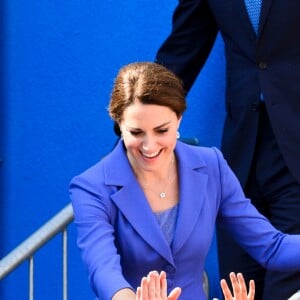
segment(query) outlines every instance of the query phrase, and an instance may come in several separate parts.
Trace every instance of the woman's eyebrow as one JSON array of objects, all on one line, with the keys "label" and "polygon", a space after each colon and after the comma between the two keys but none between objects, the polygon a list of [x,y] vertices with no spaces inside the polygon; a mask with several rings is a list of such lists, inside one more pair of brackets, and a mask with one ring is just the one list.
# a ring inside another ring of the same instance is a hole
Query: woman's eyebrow
[{"label": "woman's eyebrow", "polygon": [[[166,122],[154,128],[154,130],[156,130],[161,128],[165,126],[170,124],[171,122],[172,121],[167,121],[169,122]],[[126,130],[143,130],[141,129],[136,127],[126,126]]]},{"label": "woman's eyebrow", "polygon": [[171,122],[172,121],[167,121],[169,122],[166,122],[154,128],[156,131],[156,129],[160,129],[160,128],[170,124]]}]

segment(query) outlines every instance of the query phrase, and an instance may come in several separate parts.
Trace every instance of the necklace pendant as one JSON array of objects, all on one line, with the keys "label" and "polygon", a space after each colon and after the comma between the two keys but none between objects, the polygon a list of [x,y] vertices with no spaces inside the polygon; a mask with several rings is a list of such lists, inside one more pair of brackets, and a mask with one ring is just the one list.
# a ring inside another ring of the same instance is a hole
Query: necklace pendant
[{"label": "necklace pendant", "polygon": [[159,194],[160,198],[165,198],[166,197],[166,193],[164,192],[162,192]]}]

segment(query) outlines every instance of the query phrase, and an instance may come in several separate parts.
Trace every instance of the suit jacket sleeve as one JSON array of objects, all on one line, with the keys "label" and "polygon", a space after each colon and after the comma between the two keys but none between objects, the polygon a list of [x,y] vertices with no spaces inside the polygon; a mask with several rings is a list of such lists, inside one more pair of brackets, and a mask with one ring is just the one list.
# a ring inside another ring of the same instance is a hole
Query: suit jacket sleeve
[{"label": "suit jacket sleeve", "polygon": [[123,276],[120,261],[120,257],[114,243],[114,230],[112,222],[115,212],[114,208],[107,199],[109,197],[102,192],[108,189],[101,189],[101,182],[96,182],[94,173],[89,170],[82,176],[77,176],[71,181],[70,188],[70,195],[74,211],[75,221],[78,231],[78,237],[77,244],[81,251],[82,259],[88,270],[90,284],[98,299],[111,299],[114,294],[119,290],[123,288],[132,288]]},{"label": "suit jacket sleeve", "polygon": [[207,1],[203,0],[179,0],[178,6],[176,8],[173,15],[172,26],[172,30],[169,36],[162,45],[158,51],[155,61],[167,67],[178,75],[183,81],[186,91],[189,91],[197,76],[200,70],[204,64],[210,52],[216,38],[217,32],[217,26],[213,16],[209,8]]},{"label": "suit jacket sleeve", "polygon": [[271,270],[284,271],[299,271],[300,267],[300,235],[289,235],[281,232],[274,228],[268,220],[256,210],[249,199],[245,199],[244,194],[237,179],[218,150],[219,160],[220,176],[222,195],[218,215],[218,226],[221,226],[230,232],[238,244],[255,259],[265,267]]}]

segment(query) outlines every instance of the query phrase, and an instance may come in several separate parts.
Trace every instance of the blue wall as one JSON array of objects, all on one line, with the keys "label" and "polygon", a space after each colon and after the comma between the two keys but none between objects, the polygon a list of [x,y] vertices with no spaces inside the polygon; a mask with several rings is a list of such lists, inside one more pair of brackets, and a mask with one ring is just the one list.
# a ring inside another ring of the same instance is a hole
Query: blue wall
[{"label": "blue wall", "polygon": [[[173,0],[133,1],[122,1],[44,0],[36,1],[2,0],[0,6],[1,22],[0,31],[0,95],[1,99],[0,122],[0,158],[5,159],[0,165],[0,224],[1,228],[0,245],[0,257],[4,256],[68,203],[68,184],[71,178],[94,163],[111,149],[116,139],[112,132],[112,123],[107,114],[106,108],[115,75],[122,65],[135,61],[153,60],[157,49],[170,30],[172,12],[178,1]],[[224,61],[222,40],[218,38],[213,52],[188,97],[188,108],[181,127],[181,135],[185,137],[198,137],[202,145],[219,145],[224,114]],[[35,258],[35,300],[61,299],[61,256],[55,249],[62,243],[59,236],[48,243]],[[70,300],[93,299],[76,245],[76,230],[72,224],[70,230],[70,279]],[[27,280],[27,263],[0,282],[0,298],[6,300],[26,299],[28,293]],[[207,265],[214,295],[218,288],[215,250],[213,245]]]}]

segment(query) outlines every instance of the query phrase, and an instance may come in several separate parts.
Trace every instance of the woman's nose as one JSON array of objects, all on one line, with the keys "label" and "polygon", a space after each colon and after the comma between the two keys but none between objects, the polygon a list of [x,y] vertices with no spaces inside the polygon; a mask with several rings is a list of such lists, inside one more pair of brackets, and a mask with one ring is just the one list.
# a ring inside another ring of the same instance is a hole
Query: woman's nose
[{"label": "woman's nose", "polygon": [[150,137],[146,137],[148,138],[145,138],[142,144],[142,149],[146,151],[150,151],[153,150],[155,143],[154,139]]}]

